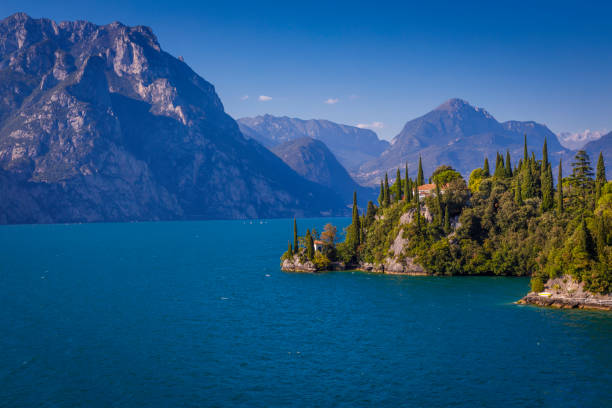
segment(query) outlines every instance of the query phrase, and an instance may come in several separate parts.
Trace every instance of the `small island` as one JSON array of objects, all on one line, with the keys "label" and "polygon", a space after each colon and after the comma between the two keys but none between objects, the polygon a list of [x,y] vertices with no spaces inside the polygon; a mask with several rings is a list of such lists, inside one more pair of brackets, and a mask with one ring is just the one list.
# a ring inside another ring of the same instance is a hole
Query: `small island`
[{"label": "small island", "polygon": [[472,170],[467,184],[459,172],[447,165],[438,166],[426,183],[420,159],[415,180],[410,178],[407,164],[402,178],[399,168],[391,186],[387,173],[381,182],[377,206],[370,200],[364,213],[358,210],[356,192],[353,196],[352,223],[344,230],[344,241],[339,242],[337,228],[328,223],[321,232],[311,229],[299,237],[297,224],[294,219],[294,235],[281,259],[281,270],[289,272],[311,272],[355,270],[377,273],[411,275],[448,275],[530,276],[532,291],[516,303],[567,308],[587,308],[612,310],[612,182],[607,182],[603,155],[599,154],[595,172],[586,151],[578,151],[571,164],[571,175],[563,178],[563,163],[559,162],[555,189],[552,164],[548,161],[547,142],[543,145],[541,159],[537,159],[534,152],[528,153],[526,135],[523,155],[514,166],[509,152],[497,155],[493,172],[486,157],[482,167]]}]

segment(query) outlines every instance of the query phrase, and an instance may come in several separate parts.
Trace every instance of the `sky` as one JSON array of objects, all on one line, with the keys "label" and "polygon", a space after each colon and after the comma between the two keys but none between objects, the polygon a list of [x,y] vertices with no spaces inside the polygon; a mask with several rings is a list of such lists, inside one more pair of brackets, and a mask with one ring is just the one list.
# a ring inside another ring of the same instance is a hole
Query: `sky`
[{"label": "sky", "polygon": [[314,118],[373,128],[384,139],[393,139],[407,121],[424,114],[450,98],[458,97],[487,110],[499,120],[533,120],[545,124],[555,132],[582,132],[586,130],[612,130],[612,8],[611,2],[521,1],[452,2],[312,1],[299,3],[288,1],[171,1],[149,0],[61,1],[1,0],[0,16],[5,17],[21,10],[34,17],[46,17],[59,21],[80,19],[102,24],[118,21],[130,25],[147,25],[153,29],[163,49],[176,56],[182,56],[195,71],[214,85],[228,113],[235,118],[269,113],[307,119]]}]

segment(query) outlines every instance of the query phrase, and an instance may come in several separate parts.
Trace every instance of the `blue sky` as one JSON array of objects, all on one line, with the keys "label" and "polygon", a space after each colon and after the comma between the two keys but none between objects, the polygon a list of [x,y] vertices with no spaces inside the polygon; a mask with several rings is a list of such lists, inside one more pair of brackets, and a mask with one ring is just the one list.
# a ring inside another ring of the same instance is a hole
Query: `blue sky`
[{"label": "blue sky", "polygon": [[2,0],[0,7],[2,17],[21,10],[35,17],[47,17],[57,20],[83,19],[103,24],[118,20],[126,24],[151,26],[165,50],[177,56],[181,55],[196,72],[215,85],[228,113],[236,118],[266,113],[305,118],[323,118],[342,123],[373,125],[381,137],[390,139],[400,131],[405,122],[425,113],[451,97],[459,97],[488,110],[499,120],[534,120],[547,125],[555,132],[589,129],[612,129],[612,6],[603,3],[516,1],[458,2],[411,3],[363,2],[283,2],[129,1],[27,1]]}]

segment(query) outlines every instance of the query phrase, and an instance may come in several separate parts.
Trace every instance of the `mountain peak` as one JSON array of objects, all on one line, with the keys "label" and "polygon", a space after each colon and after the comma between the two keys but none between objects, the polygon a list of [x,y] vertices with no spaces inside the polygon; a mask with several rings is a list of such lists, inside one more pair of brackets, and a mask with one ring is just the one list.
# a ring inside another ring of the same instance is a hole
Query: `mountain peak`
[{"label": "mountain peak", "polygon": [[466,101],[462,99],[458,98],[451,98],[439,106],[434,110],[439,111],[455,111],[468,107],[473,109],[476,109],[472,106]]}]

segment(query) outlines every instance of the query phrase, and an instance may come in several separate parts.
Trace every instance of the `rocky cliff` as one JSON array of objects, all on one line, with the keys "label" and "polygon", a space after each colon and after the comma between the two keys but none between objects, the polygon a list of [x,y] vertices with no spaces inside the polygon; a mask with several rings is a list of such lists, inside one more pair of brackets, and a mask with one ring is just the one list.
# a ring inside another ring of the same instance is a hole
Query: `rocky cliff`
[{"label": "rocky cliff", "polygon": [[269,217],[340,214],[344,211],[341,199],[327,189],[303,179],[260,144],[243,136],[234,120],[226,114],[213,86],[198,75],[183,62],[162,50],[153,32],[147,27],[130,27],[117,23],[101,26],[82,21],[58,23],[47,19],[33,19],[21,12],[0,21],[0,195],[0,223],[108,221],[207,218]]}]

